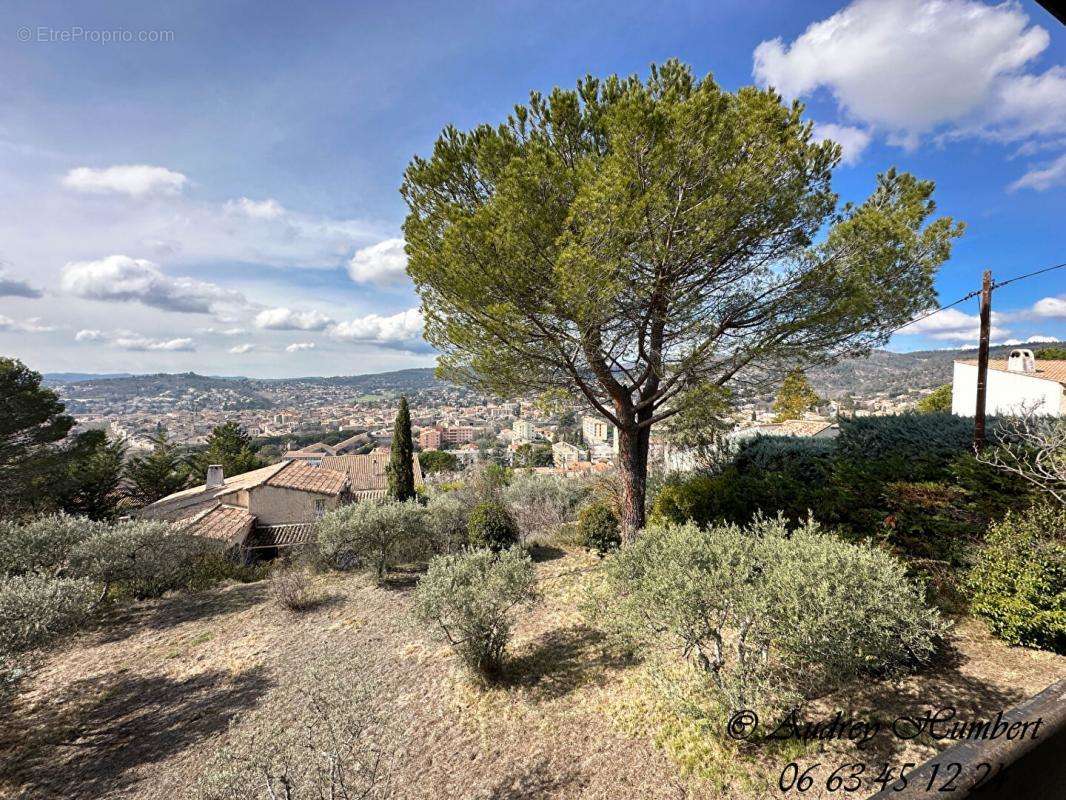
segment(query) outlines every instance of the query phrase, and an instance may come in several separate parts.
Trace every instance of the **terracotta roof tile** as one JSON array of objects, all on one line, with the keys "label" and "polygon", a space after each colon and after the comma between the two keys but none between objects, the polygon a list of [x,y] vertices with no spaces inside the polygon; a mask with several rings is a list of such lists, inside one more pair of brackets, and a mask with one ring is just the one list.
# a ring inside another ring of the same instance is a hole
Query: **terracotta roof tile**
[{"label": "terracotta roof tile", "polygon": [[[368,454],[360,455],[326,456],[321,460],[321,468],[346,472],[350,480],[350,488],[353,493],[357,493],[375,490],[383,490],[387,488],[387,476],[386,469],[389,462],[390,454],[387,450],[376,450]],[[416,486],[424,481],[417,455],[413,457],[414,478]]]},{"label": "terracotta roof tile", "polygon": [[346,473],[325,467],[314,467],[300,461],[291,461],[267,480],[264,484],[273,487],[285,488],[335,496],[340,494],[348,487],[349,479]]},{"label": "terracotta roof tile", "polygon": [[[1036,367],[1036,373],[1017,373],[1027,375],[1031,377],[1040,378],[1066,384],[1066,360],[1045,360],[1037,359],[1035,363]],[[989,368],[1000,371],[1008,372],[1006,360],[989,360]],[[976,366],[978,362],[974,359],[959,360],[960,363]]]},{"label": "terracotta roof tile", "polygon": [[315,538],[315,522],[264,526],[257,527],[252,547],[283,547],[311,543]]},{"label": "terracotta roof tile", "polygon": [[182,530],[185,534],[212,539],[229,543],[242,543],[252,528],[256,518],[243,509],[236,506],[218,505],[200,516]]}]

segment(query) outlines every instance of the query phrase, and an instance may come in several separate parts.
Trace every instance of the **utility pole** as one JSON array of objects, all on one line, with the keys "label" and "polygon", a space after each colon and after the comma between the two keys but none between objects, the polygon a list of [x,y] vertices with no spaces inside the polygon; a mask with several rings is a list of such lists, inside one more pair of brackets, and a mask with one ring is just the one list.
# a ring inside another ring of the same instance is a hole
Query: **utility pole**
[{"label": "utility pole", "polygon": [[983,275],[983,280],[980,298],[980,330],[974,436],[974,445],[975,451],[981,450],[985,444],[985,421],[990,330],[991,296],[993,288],[991,270],[986,270]]}]

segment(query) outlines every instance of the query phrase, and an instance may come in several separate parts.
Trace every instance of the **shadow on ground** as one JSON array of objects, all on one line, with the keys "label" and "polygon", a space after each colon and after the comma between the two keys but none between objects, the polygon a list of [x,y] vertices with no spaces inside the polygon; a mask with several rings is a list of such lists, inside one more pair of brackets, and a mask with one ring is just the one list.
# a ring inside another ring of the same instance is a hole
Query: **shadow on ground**
[{"label": "shadow on ground", "polygon": [[876,709],[876,715],[857,713],[861,719],[875,719],[881,723],[881,732],[863,748],[863,752],[890,762],[903,752],[909,740],[901,738],[893,732],[893,723],[899,720],[898,730],[916,742],[941,749],[955,743],[947,740],[935,741],[925,733],[915,736],[919,731],[907,721],[920,718],[927,713],[936,714],[940,709],[955,709],[955,719],[967,722],[992,718],[999,712],[1005,712],[1027,697],[1027,693],[1011,688],[1001,688],[961,671],[966,659],[954,645],[948,644],[938,661],[924,671],[917,691],[911,682],[887,682],[871,684],[869,689],[856,691],[849,699],[856,708]]},{"label": "shadow on ground", "polygon": [[60,697],[49,697],[47,704],[16,720],[5,720],[0,748],[12,756],[0,770],[0,788],[13,790],[16,796],[65,799],[95,798],[126,790],[137,782],[136,769],[161,761],[227,728],[232,718],[252,708],[272,684],[259,667],[234,675],[224,671],[208,672],[182,679],[167,677],[111,673],[69,684]]},{"label": "shadow on ground", "polygon": [[552,699],[564,696],[570,692],[588,684],[601,684],[607,680],[610,671],[624,668],[634,663],[629,655],[617,652],[608,647],[601,632],[588,626],[578,625],[572,627],[552,630],[530,643],[515,657],[506,664],[504,675],[497,681],[501,686],[531,687],[535,696],[540,699]]},{"label": "shadow on ground", "polygon": [[268,589],[265,580],[253,583],[232,585],[223,591],[206,591],[191,595],[183,594],[151,601],[130,604],[117,610],[102,620],[97,633],[99,643],[104,643],[126,639],[138,629],[162,630],[190,622],[201,622],[216,617],[239,612],[261,603],[267,599]]},{"label": "shadow on ground", "polygon": [[561,770],[544,760],[528,767],[520,772],[508,775],[500,779],[489,791],[487,796],[488,800],[523,800],[558,795],[567,796],[566,788],[573,788],[578,776],[573,770]]}]

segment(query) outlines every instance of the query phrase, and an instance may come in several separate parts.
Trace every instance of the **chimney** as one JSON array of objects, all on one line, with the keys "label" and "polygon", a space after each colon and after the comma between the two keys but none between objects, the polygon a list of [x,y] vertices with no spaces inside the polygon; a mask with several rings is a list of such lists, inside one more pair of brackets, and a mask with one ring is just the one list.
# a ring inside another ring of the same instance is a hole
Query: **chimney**
[{"label": "chimney", "polygon": [[214,488],[218,488],[224,485],[223,469],[222,465],[216,464],[208,465],[206,480],[206,488],[210,489]]},{"label": "chimney", "polygon": [[1008,358],[1007,368],[1009,372],[1013,372],[1029,374],[1035,373],[1036,369],[1033,351],[1028,349],[1012,350]]}]

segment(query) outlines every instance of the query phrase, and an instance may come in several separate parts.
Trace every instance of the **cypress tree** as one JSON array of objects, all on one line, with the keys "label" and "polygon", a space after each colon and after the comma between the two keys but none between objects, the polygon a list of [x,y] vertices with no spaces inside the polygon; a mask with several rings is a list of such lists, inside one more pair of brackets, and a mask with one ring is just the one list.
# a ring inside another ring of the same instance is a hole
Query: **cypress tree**
[{"label": "cypress tree", "polygon": [[404,501],[414,498],[415,494],[413,464],[413,445],[410,415],[406,397],[401,396],[399,408],[395,420],[392,440],[390,461],[387,472],[388,476],[388,494],[390,498],[400,501]]}]

